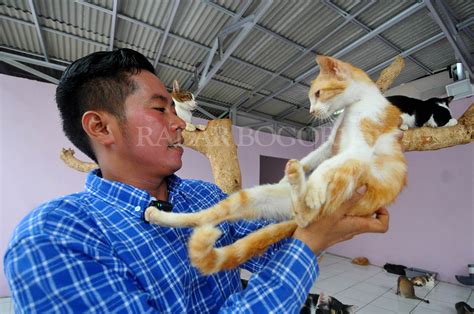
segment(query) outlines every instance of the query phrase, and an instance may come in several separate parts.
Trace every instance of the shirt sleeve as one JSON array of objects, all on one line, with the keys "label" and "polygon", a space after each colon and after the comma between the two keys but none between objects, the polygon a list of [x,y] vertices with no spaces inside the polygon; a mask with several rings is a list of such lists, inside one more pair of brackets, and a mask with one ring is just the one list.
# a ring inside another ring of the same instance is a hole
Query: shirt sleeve
[{"label": "shirt sleeve", "polygon": [[272,257],[260,271],[252,275],[245,290],[231,295],[220,309],[220,313],[299,313],[302,306],[310,290],[312,285],[319,275],[319,270],[316,257],[306,244],[291,237],[280,242],[281,246],[277,251],[273,252]]},{"label": "shirt sleeve", "polygon": [[126,267],[110,257],[109,252],[94,249],[84,250],[85,246],[77,240],[54,240],[46,236],[41,235],[28,237],[23,239],[8,250],[4,260],[5,273],[8,279],[12,293],[15,312],[36,313],[44,313],[48,312],[57,313],[87,312],[94,313],[153,313],[158,312],[148,302],[149,296],[127,272]]}]

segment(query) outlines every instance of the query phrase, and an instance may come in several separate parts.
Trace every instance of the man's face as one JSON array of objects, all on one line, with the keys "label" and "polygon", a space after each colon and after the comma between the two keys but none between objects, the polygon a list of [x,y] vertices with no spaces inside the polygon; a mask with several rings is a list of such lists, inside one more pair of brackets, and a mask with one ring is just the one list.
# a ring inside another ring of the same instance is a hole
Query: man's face
[{"label": "man's face", "polygon": [[121,153],[134,167],[136,166],[155,175],[168,176],[181,168],[183,149],[179,146],[183,141],[181,132],[185,127],[185,122],[177,116],[172,100],[163,83],[154,75],[147,71],[142,71],[138,74],[131,77],[138,88],[125,99],[125,120],[122,126],[122,136],[118,143],[122,144]]}]

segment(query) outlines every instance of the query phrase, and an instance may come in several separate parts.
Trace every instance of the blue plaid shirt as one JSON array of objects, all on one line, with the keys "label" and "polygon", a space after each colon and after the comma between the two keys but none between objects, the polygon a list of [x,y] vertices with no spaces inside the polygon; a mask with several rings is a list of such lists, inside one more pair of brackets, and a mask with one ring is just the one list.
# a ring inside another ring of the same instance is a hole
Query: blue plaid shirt
[{"label": "blue plaid shirt", "polygon": [[[268,312],[283,313],[298,312],[318,274],[318,268],[316,258],[306,245],[296,239],[286,239],[275,245],[262,256],[247,262],[243,267],[254,273],[244,291],[241,286],[239,270],[224,271],[210,276],[203,276],[188,262],[187,241],[192,230],[188,228],[178,229],[151,225],[143,221],[143,212],[153,199],[147,192],[122,183],[102,179],[96,170],[87,176],[85,191],[55,199],[33,210],[17,227],[4,258],[5,272],[8,279],[16,312],[59,313],[85,312],[102,313],[145,313],[158,312],[163,313]],[[191,212],[210,207],[227,196],[215,185],[197,180],[183,180],[174,175],[168,178],[169,198],[175,212]],[[219,226],[224,234],[218,241],[219,246],[228,244],[261,227],[264,223],[242,221],[237,223],[224,223]]]}]

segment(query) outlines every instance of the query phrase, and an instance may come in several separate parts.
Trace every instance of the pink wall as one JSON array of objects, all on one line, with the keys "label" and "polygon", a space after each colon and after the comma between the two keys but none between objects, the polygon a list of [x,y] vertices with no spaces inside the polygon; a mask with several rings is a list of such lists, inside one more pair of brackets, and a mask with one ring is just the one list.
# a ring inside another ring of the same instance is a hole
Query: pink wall
[{"label": "pink wall", "polygon": [[[406,152],[408,163],[408,186],[399,197],[396,203],[389,208],[391,215],[390,228],[387,234],[379,235],[361,235],[348,242],[336,245],[329,252],[349,257],[366,256],[373,264],[382,266],[387,262],[435,271],[439,273],[439,279],[457,284],[454,274],[467,275],[467,263],[474,263],[474,187],[473,183],[474,145],[468,144],[435,151],[417,152]],[[451,106],[454,117],[459,117],[474,101],[474,97],[454,101]]]},{"label": "pink wall", "polygon": [[[50,199],[61,195],[79,191],[83,189],[85,174],[67,168],[59,158],[59,153],[62,147],[73,147],[62,133],[59,117],[54,100],[55,85],[7,76],[0,74],[0,145],[1,149],[0,160],[0,268],[0,297],[9,294],[3,271],[3,256],[14,228],[31,209]],[[240,146],[238,150],[244,187],[256,185],[259,181],[259,154],[285,158],[295,157],[300,159],[311,150],[314,144],[308,143],[291,145],[291,149],[283,147],[291,144],[295,140],[235,127],[233,129],[236,143]],[[201,179],[214,182],[208,160],[203,155],[187,148],[183,158],[184,167],[177,173],[182,177]],[[83,154],[77,152],[78,159],[88,160]]]}]

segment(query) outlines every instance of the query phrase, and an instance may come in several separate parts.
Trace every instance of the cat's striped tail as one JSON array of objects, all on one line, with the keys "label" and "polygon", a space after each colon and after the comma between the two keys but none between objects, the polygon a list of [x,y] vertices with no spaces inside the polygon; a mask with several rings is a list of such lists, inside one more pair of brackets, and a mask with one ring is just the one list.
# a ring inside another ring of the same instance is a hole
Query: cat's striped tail
[{"label": "cat's striped tail", "polygon": [[255,256],[263,254],[269,246],[287,237],[292,236],[297,227],[295,220],[291,220],[269,225],[252,233],[230,245],[219,248],[214,247],[215,243],[222,233],[219,229],[211,225],[206,225],[196,228],[190,238],[188,248],[190,257],[192,264],[205,274],[211,274],[223,270],[235,268]]}]

